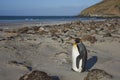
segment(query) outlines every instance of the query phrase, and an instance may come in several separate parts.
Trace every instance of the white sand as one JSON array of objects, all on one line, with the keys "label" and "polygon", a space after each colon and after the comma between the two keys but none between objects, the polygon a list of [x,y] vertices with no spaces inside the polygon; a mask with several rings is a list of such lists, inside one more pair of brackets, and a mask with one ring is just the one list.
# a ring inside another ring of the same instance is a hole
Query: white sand
[{"label": "white sand", "polygon": [[[38,70],[47,72],[50,76],[58,76],[60,80],[83,80],[85,76],[86,76],[88,72],[81,73],[73,72],[71,69],[71,53],[72,45],[70,44],[65,45],[60,43],[55,40],[48,36],[50,35],[44,36],[33,34],[22,34],[20,38],[20,36],[14,39],[10,40],[6,40],[0,41],[0,80],[17,80],[23,75],[30,71],[23,65],[21,65],[9,64],[10,61],[24,62],[25,61],[27,65],[32,67],[32,70]],[[88,51],[88,60],[90,65],[88,65],[89,69],[94,69],[96,68],[104,70],[114,76],[114,79],[112,80],[119,80],[120,78],[120,45],[119,38],[117,41],[113,40],[112,42],[112,40],[101,42],[99,42],[99,41],[93,44],[87,44],[87,42],[84,42]]]}]

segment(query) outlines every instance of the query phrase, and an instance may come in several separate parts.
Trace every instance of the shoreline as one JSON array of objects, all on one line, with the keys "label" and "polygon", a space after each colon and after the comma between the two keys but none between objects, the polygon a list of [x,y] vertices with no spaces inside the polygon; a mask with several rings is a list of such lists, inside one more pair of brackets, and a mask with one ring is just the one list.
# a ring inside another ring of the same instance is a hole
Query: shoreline
[{"label": "shoreline", "polygon": [[5,20],[6,21],[0,22],[0,28],[20,28],[27,27],[40,26],[53,25],[53,26],[56,25],[60,25],[64,24],[62,25],[72,23],[79,22],[79,21],[84,23],[85,22],[89,22],[93,21],[97,22],[101,21],[105,21],[107,19],[102,19],[94,20],[90,19],[92,20],[84,20],[80,21],[82,20],[67,21],[50,21],[46,22],[36,21],[27,21],[21,20],[23,21],[19,21],[15,22],[17,21],[11,21],[10,19],[10,22]]},{"label": "shoreline", "polygon": [[21,21],[23,22],[0,22],[0,27],[8,27],[8,28],[12,27],[16,28],[14,27],[18,28],[16,27],[20,28],[21,27],[34,26],[38,26],[51,25],[57,25],[61,24],[70,23],[72,21],[60,21],[56,22],[58,21],[54,22],[56,21],[50,22],[38,22],[40,21],[36,22],[38,21],[32,22],[34,21],[27,22]]},{"label": "shoreline", "polygon": [[20,25],[25,27],[28,26],[35,26],[50,25],[57,25],[62,24],[69,23],[73,22],[71,23],[78,21],[86,22],[87,21],[102,21],[108,19],[106,18],[89,17],[84,17],[70,16],[0,16],[1,17],[0,22],[0,27],[3,27],[1,26],[6,27],[4,26],[9,27],[16,26]]}]

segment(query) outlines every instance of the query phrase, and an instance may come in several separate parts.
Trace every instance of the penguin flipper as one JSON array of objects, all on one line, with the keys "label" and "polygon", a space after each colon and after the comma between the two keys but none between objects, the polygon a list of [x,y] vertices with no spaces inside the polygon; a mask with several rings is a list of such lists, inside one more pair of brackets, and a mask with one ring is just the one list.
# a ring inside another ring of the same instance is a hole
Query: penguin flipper
[{"label": "penguin flipper", "polygon": [[76,65],[78,69],[79,67],[80,59],[82,59],[82,56],[80,54],[76,59]]}]

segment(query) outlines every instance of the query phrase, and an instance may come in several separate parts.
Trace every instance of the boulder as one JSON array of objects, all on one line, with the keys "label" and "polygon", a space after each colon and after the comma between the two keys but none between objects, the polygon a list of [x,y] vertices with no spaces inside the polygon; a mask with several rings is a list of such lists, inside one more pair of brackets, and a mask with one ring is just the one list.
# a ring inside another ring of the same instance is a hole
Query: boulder
[{"label": "boulder", "polygon": [[23,75],[23,76],[18,79],[20,80],[51,80],[53,79],[49,76],[48,76],[46,72],[35,70],[36,71],[32,71],[31,73]]},{"label": "boulder", "polygon": [[87,75],[84,79],[85,80],[110,80],[114,77],[112,75],[103,70],[99,69],[92,69]]},{"label": "boulder", "polygon": [[95,43],[97,41],[96,37],[89,35],[84,35],[82,38],[83,41],[88,41],[92,43]]}]

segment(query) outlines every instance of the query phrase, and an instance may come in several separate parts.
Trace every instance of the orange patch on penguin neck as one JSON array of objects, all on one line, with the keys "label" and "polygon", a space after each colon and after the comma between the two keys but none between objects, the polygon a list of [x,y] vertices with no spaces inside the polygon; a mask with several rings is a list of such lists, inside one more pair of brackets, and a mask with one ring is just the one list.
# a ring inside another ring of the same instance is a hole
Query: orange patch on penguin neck
[{"label": "orange patch on penguin neck", "polygon": [[76,42],[75,44],[74,42],[73,46],[77,46]]}]

